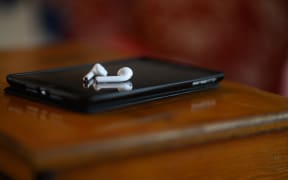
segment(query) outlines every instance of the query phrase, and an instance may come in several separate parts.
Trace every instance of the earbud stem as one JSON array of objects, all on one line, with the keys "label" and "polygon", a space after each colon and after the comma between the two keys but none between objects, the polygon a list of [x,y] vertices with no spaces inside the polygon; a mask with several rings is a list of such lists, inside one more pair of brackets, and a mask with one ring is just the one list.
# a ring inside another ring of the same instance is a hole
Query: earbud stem
[{"label": "earbud stem", "polygon": [[95,73],[91,71],[90,72],[86,74],[83,78],[83,81],[90,81],[95,75]]},{"label": "earbud stem", "polygon": [[122,82],[127,81],[131,78],[130,77],[122,76],[97,76],[96,78],[96,82],[101,83],[117,82]]},{"label": "earbud stem", "polygon": [[97,63],[98,64],[95,64],[89,72],[90,73],[88,73],[83,77],[83,81],[89,81],[93,79],[94,77],[98,75],[99,76],[107,76],[108,72],[107,71],[101,64]]}]

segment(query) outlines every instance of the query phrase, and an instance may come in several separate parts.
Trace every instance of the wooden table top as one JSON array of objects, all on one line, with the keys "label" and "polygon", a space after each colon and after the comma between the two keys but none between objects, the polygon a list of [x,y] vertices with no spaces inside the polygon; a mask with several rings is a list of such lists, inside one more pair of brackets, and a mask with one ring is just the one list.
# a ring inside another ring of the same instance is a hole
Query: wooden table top
[{"label": "wooden table top", "polygon": [[[155,179],[164,178],[173,179],[178,177],[189,178],[212,177],[226,175],[227,179],[241,176],[249,178],[258,177],[283,176],[287,177],[288,157],[287,144],[288,110],[288,100],[283,97],[227,81],[223,81],[218,89],[184,95],[111,111],[89,115],[76,113],[5,94],[3,90],[7,85],[5,76],[9,73],[43,69],[94,62],[97,59],[106,60],[134,55],[130,53],[113,53],[99,49],[76,46],[60,46],[54,47],[23,51],[0,52],[0,87],[2,92],[0,96],[0,155],[4,160],[0,165],[0,170],[20,174],[22,164],[28,164],[29,170],[40,172],[63,172],[57,178],[77,177],[92,177],[134,179],[139,176],[143,179]],[[271,130],[285,129],[279,132]],[[274,164],[269,165],[269,159]],[[230,171],[227,175],[224,171]],[[112,171],[116,173],[108,173]]]}]

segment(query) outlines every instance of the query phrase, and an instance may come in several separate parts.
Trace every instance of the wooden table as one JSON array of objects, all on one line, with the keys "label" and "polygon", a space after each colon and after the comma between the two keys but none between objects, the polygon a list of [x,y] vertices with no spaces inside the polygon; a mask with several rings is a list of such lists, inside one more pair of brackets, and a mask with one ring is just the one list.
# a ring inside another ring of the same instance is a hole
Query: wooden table
[{"label": "wooden table", "polygon": [[112,53],[104,50],[75,45],[70,45],[23,51],[0,52],[0,85],[1,91],[0,100],[0,178],[31,179],[37,178],[74,179],[196,179],[288,179],[288,173],[288,114],[288,100],[283,97],[227,81],[222,82],[218,89],[180,96],[97,114],[87,115],[72,112],[4,94],[3,90],[7,85],[4,77],[9,73],[34,70],[93,62],[97,59],[105,60],[134,55],[130,53]]}]

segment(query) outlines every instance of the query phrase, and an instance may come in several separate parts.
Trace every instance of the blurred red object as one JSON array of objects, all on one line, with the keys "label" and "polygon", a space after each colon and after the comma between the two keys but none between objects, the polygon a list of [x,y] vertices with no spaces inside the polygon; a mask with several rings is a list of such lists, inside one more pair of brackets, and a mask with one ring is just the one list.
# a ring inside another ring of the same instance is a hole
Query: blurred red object
[{"label": "blurred red object", "polygon": [[89,0],[77,1],[61,0],[62,7],[59,2],[55,4],[60,8],[63,7],[69,14],[69,25],[72,33],[72,38],[92,43],[101,43],[117,41],[125,41],[119,44],[128,47],[135,48],[148,54],[186,59],[186,62],[212,68],[219,69],[225,72],[226,78],[267,90],[279,93],[283,86],[284,66],[286,61],[288,36],[288,2],[284,0],[273,1],[269,0],[224,0],[220,2],[215,0],[140,0],[136,1],[128,0],[119,1],[113,0]]}]

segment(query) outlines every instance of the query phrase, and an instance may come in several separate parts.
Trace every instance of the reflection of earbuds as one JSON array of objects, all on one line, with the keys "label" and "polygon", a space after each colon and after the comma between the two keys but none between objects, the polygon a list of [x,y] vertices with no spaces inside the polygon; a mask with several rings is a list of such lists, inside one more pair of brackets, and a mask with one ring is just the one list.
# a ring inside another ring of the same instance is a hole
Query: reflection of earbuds
[{"label": "reflection of earbuds", "polygon": [[127,67],[122,67],[124,68],[120,68],[117,73],[117,76],[98,76],[95,78],[97,83],[102,83],[106,82],[104,83],[111,82],[121,82],[128,81],[133,76],[133,72],[131,68]]},{"label": "reflection of earbuds", "polygon": [[90,73],[88,73],[83,77],[83,81],[87,81],[86,82],[91,80],[92,79],[96,76],[98,75],[101,76],[107,76],[108,72],[107,71],[101,64],[97,63],[98,64],[95,64],[89,72]]},{"label": "reflection of earbuds", "polygon": [[96,84],[96,83],[93,84],[93,88],[97,91],[99,91],[103,89],[117,89],[119,91],[129,91],[133,89],[133,85],[129,80],[128,82],[116,83],[100,83]]},{"label": "reflection of earbuds", "polygon": [[95,82],[95,81],[96,80],[92,79],[89,81],[83,81],[82,85],[84,89],[85,88],[86,89],[91,87]]}]

